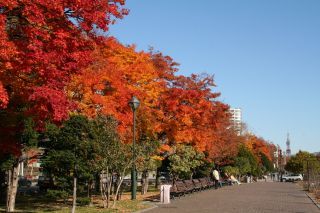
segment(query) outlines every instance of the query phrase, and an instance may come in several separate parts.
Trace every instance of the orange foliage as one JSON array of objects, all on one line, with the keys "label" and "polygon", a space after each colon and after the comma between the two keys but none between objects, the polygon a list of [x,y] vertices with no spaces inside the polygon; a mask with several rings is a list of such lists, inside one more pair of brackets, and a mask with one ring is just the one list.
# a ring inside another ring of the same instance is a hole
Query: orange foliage
[{"label": "orange foliage", "polygon": [[132,136],[132,111],[127,104],[133,95],[137,96],[140,101],[140,106],[137,112],[137,135],[147,135],[156,138],[162,143],[159,152],[170,151],[172,145],[183,143],[192,145],[199,151],[206,152],[208,160],[213,160],[221,165],[230,163],[237,153],[239,145],[243,140],[256,156],[263,152],[270,160],[272,156],[271,146],[262,139],[255,136],[242,137],[237,135],[230,125],[230,119],[229,106],[217,100],[220,94],[211,90],[215,85],[212,76],[205,75],[175,76],[178,64],[169,57],[157,52],[137,52],[134,46],[125,46],[121,44],[115,38],[108,38],[99,46],[95,46],[94,57],[94,63],[81,74],[74,75],[68,89],[69,95],[78,105],[78,110],[91,118],[99,114],[110,115],[118,120],[118,130],[124,143],[130,143]]},{"label": "orange foliage", "polygon": [[167,74],[168,70],[158,63],[162,62],[159,55],[154,56],[158,58],[153,59],[151,53],[140,52],[136,52],[134,46],[123,46],[113,38],[106,39],[104,46],[96,47],[95,54],[95,63],[87,69],[84,73],[74,76],[72,82],[69,86],[69,93],[73,100],[77,101],[80,111],[88,116],[93,117],[99,113],[115,117],[119,123],[119,133],[123,136],[124,140],[129,141],[131,133],[132,119],[132,111],[128,105],[129,101],[133,95],[137,96],[140,101],[140,106],[137,112],[139,119],[138,132],[142,127],[144,132],[147,131],[151,132],[159,130],[159,125],[154,120],[159,117],[158,107],[160,94],[165,90],[166,82],[164,76],[168,77],[173,74],[171,69]]},{"label": "orange foliage", "polygon": [[201,151],[205,151],[208,146],[216,139],[216,132],[227,119],[226,112],[229,106],[213,100],[219,96],[219,93],[213,93],[210,88],[214,86],[213,79],[211,76],[204,76],[192,75],[191,77],[177,76],[172,82],[171,86],[163,94],[161,98],[162,100],[160,108],[163,114],[162,128],[161,129],[168,139],[170,144],[179,143],[186,143],[191,144]]},{"label": "orange foliage", "polygon": [[242,140],[242,136],[238,136],[234,130],[230,128],[227,128],[219,132],[217,139],[211,143],[208,147],[208,158],[215,162],[217,164],[222,166],[228,164],[232,163],[233,159],[237,155],[238,151],[239,144],[240,144]]},{"label": "orange foliage", "polygon": [[105,41],[104,45],[96,47],[94,56],[95,62],[84,72],[79,75],[73,76],[72,82],[69,86],[69,95],[78,103],[78,107],[81,112],[91,117],[95,116],[99,113],[115,117],[119,123],[119,132],[125,142],[130,142],[132,134],[132,112],[128,104],[133,94],[140,100],[140,106],[138,110],[137,129],[138,135],[147,134],[160,138],[165,138],[166,144],[185,143],[192,144],[199,150],[203,151],[219,138],[216,133],[219,129],[224,129],[229,119],[228,112],[228,106],[215,100],[220,94],[211,92],[211,89],[214,85],[212,76],[203,76],[193,75],[189,77],[179,76],[173,75],[177,71],[176,64],[169,56],[164,56],[160,53],[148,52],[137,52],[134,46],[125,46],[121,44],[113,38],[110,38]]},{"label": "orange foliage", "polygon": [[261,162],[261,158],[260,156],[261,152],[263,154],[271,161],[273,160],[273,154],[275,150],[275,146],[274,145],[269,143],[262,138],[260,138],[254,135],[247,135],[245,141],[246,146],[248,147],[257,158],[259,161],[260,162]]}]

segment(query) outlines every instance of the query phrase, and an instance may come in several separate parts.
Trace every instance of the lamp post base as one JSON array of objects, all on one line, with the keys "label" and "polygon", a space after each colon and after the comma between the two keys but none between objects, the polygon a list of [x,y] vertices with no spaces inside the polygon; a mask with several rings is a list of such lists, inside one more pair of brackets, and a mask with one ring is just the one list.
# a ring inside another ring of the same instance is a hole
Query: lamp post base
[{"label": "lamp post base", "polygon": [[131,196],[131,200],[135,200],[136,198],[137,183],[136,176],[136,171],[134,167],[131,172],[131,193],[132,191]]}]

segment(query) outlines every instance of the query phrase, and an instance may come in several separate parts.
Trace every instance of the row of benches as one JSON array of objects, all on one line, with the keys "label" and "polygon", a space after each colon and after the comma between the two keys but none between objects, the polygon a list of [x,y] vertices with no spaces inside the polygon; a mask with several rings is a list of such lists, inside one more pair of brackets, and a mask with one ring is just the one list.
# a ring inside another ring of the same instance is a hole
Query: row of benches
[{"label": "row of benches", "polygon": [[215,185],[215,183],[209,178],[200,178],[198,179],[186,180],[182,180],[176,181],[174,185],[171,187],[170,192],[170,196],[173,200],[176,197],[184,196],[184,195],[192,193],[198,191],[209,189],[214,187]]}]

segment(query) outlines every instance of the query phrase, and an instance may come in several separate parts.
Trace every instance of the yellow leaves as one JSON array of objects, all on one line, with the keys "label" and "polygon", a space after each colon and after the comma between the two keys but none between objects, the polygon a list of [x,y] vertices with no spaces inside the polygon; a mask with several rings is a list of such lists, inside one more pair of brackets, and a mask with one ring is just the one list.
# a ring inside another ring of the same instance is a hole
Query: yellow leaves
[{"label": "yellow leaves", "polygon": [[157,155],[153,155],[155,156],[151,156],[151,159],[158,161],[160,161],[164,160],[164,157],[159,156]]}]

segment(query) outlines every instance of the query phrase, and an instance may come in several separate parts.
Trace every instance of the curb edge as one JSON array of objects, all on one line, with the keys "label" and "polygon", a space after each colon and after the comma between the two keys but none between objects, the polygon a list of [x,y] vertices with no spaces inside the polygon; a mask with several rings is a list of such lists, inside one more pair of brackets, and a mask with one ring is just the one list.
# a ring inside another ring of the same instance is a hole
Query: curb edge
[{"label": "curb edge", "polygon": [[319,210],[320,208],[320,204],[315,200],[317,199],[313,198],[314,197],[308,194],[307,192],[306,194],[318,208]]}]

